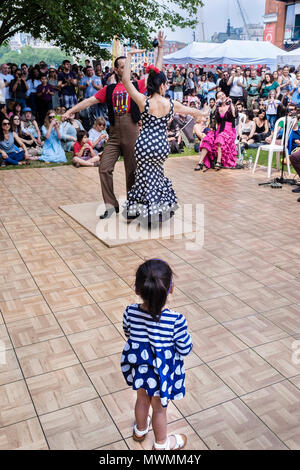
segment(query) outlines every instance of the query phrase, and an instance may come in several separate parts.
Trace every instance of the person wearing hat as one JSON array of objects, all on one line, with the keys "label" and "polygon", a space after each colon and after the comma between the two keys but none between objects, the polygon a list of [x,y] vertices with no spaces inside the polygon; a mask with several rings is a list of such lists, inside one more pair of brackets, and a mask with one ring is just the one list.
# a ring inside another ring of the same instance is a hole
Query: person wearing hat
[{"label": "person wearing hat", "polygon": [[40,144],[41,146],[41,135],[40,130],[30,107],[25,107],[23,111],[23,114],[21,118],[21,123],[22,133],[29,136],[35,138],[39,146]]}]

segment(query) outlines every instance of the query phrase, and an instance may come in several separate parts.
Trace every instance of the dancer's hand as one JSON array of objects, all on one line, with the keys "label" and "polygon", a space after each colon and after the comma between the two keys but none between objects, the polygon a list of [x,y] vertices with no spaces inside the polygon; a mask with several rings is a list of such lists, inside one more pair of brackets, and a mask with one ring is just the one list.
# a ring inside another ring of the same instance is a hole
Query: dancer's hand
[{"label": "dancer's hand", "polygon": [[158,33],[158,43],[159,43],[158,47],[163,48],[166,37],[165,35],[164,37],[164,32],[160,30]]},{"label": "dancer's hand", "polygon": [[133,55],[136,54],[146,52],[146,49],[138,49],[134,47],[136,46],[132,46],[129,52],[129,54]]}]

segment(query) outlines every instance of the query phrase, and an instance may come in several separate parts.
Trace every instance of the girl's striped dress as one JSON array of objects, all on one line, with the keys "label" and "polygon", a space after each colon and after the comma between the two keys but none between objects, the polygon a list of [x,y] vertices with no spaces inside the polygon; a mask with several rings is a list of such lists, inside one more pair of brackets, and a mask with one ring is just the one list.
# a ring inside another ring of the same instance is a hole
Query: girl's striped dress
[{"label": "girl's striped dress", "polygon": [[150,314],[145,311],[137,304],[132,304],[126,308],[123,318],[123,329],[128,340],[124,348],[121,359],[121,368],[126,381],[135,390],[144,388],[149,396],[160,396],[162,406],[166,407],[169,400],[182,399],[185,394],[185,378],[184,365],[182,357],[188,355],[192,349],[192,342],[191,337],[187,330],[187,323],[184,315],[166,308],[162,312],[160,322],[154,322]]}]

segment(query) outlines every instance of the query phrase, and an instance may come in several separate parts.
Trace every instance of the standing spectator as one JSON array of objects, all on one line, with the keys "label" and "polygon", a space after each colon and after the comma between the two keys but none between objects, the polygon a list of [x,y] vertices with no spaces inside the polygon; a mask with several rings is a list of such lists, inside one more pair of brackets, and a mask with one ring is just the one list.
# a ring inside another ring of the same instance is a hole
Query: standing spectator
[{"label": "standing spectator", "polygon": [[248,90],[247,106],[248,110],[252,111],[253,109],[253,102],[257,100],[258,100],[259,95],[259,91],[262,83],[260,77],[257,76],[257,71],[253,68],[251,71],[251,76],[249,80],[247,82],[247,92]]},{"label": "standing spectator", "polygon": [[270,130],[273,131],[274,129],[277,116],[277,111],[280,104],[280,100],[276,99],[276,92],[274,89],[269,92],[268,99],[263,102],[265,103],[263,103],[266,108],[266,115],[269,125]]},{"label": "standing spectator", "polygon": [[297,72],[296,76],[296,80],[294,84],[294,88],[292,96],[292,102],[298,106],[299,108],[300,104],[300,72]]},{"label": "standing spectator", "polygon": [[45,139],[40,160],[47,162],[63,163],[67,161],[65,153],[61,144],[61,138],[62,138],[60,126],[60,122],[55,118],[55,114],[54,110],[49,110],[46,115],[45,121],[43,126],[41,130],[43,135]]},{"label": "standing spectator", "polygon": [[206,74],[202,74],[200,77],[200,80],[198,84],[197,93],[199,98],[201,102],[202,107],[205,101],[205,95],[204,86],[206,82],[207,78],[206,79]]},{"label": "standing spectator", "polygon": [[231,86],[229,96],[232,100],[233,104],[236,104],[237,101],[243,101],[243,91],[245,87],[246,89],[246,83],[241,73],[241,69],[242,68],[238,67],[236,69],[232,69],[230,78],[229,79],[227,84]]},{"label": "standing spectator", "polygon": [[185,67],[184,67],[180,70],[180,74],[183,78],[184,79],[183,84],[183,95],[185,96],[187,95],[186,90],[186,85],[187,75],[187,71]]},{"label": "standing spectator", "polygon": [[48,66],[44,61],[40,61],[39,66],[40,73],[43,74],[47,75],[48,73]]},{"label": "standing spectator", "polygon": [[230,92],[231,86],[232,85],[228,85],[229,77],[229,73],[226,69],[223,73],[223,76],[220,81],[218,85],[220,91],[224,91],[222,92],[228,97]]},{"label": "standing spectator", "polygon": [[22,75],[26,75],[25,76],[26,81],[28,79],[29,71],[28,67],[26,63],[22,63],[21,66]]},{"label": "standing spectator", "polygon": [[284,66],[282,73],[281,80],[278,82],[280,87],[281,93],[283,95],[289,93],[290,89],[290,88],[292,85],[292,80],[290,75],[289,74],[289,68],[286,64],[286,66]]},{"label": "standing spectator", "polygon": [[15,101],[16,102],[20,103],[23,110],[26,106],[26,94],[28,90],[28,86],[25,77],[25,75],[22,76],[22,74],[21,70],[17,69],[15,73],[15,78],[10,83],[10,90],[11,94]]},{"label": "standing spectator", "polygon": [[177,68],[175,74],[175,78],[173,79],[174,93],[174,100],[178,100],[178,101],[182,102],[183,98],[183,87],[184,79],[181,74],[179,68]]},{"label": "standing spectator", "polygon": [[194,81],[196,90],[198,91],[198,87],[201,79],[200,70],[198,67],[195,69],[194,76]]},{"label": "standing spectator", "polygon": [[52,97],[52,109],[54,109],[59,106],[59,90],[57,77],[57,73],[55,67],[51,66],[50,65],[48,79],[48,83],[52,86],[54,90],[54,94]]},{"label": "standing spectator", "polygon": [[167,82],[169,87],[167,91],[167,94],[171,97],[169,98],[174,99],[174,84],[173,86],[174,79],[174,74],[172,69],[168,69],[167,74]]},{"label": "standing spectator", "polygon": [[[84,99],[89,98],[97,93],[102,87],[102,83],[101,78],[96,76],[92,67],[88,66],[86,69],[86,76],[82,78],[80,82],[79,89],[83,90],[84,94]],[[92,122],[103,113],[101,113],[101,108],[100,104],[95,104],[97,105],[92,106],[88,109],[89,113],[89,117]]]},{"label": "standing spectator", "polygon": [[209,73],[208,76],[208,80],[203,86],[203,88],[205,95],[206,102],[209,103],[209,101],[211,98],[215,99],[216,95],[216,91],[217,87],[214,81],[214,77],[212,73]]},{"label": "standing spectator", "polygon": [[28,88],[27,95],[29,97],[28,102],[29,100],[29,106],[32,110],[34,116],[37,116],[37,87],[41,84],[40,75],[40,71],[38,67],[34,67],[31,72],[28,80],[27,81]]},{"label": "standing spectator", "polygon": [[1,77],[0,78],[0,104],[6,104],[5,101],[5,83]]},{"label": "standing spectator", "polygon": [[5,86],[5,102],[8,109],[9,107],[9,102],[11,99],[10,88],[9,90],[10,83],[13,79],[14,77],[9,73],[9,69],[8,65],[4,63],[4,64],[1,65],[1,69],[0,78],[4,82]]},{"label": "standing spectator", "polygon": [[58,87],[60,87],[61,93],[61,102],[62,106],[64,106],[68,109],[76,105],[77,103],[77,99],[75,91],[75,87],[77,86],[77,81],[75,73],[71,71],[71,65],[69,60],[64,60],[62,65],[63,71],[58,74]]},{"label": "standing spectator", "polygon": [[41,84],[37,88],[37,105],[38,109],[37,118],[39,125],[42,125],[45,119],[46,114],[49,109],[52,109],[52,99],[54,95],[54,90],[52,86],[48,83],[48,79],[46,75],[41,75]]},{"label": "standing spectator", "polygon": [[262,82],[261,91],[261,97],[265,99],[267,99],[269,95],[270,91],[275,90],[275,95],[278,100],[280,93],[280,89],[279,85],[274,79],[272,74],[267,72],[264,77],[264,81]]},{"label": "standing spectator", "polygon": [[194,77],[194,73],[191,71],[190,71],[186,80],[186,88],[185,86],[186,95],[190,95],[193,89],[194,90],[195,88]]}]

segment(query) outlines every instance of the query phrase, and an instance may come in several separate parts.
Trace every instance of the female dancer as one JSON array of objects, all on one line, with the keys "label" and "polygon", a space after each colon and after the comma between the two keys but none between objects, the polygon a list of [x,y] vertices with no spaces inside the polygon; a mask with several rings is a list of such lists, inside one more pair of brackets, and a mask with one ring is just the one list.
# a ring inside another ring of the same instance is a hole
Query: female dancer
[{"label": "female dancer", "polygon": [[235,142],[236,137],[235,120],[236,110],[232,103],[231,99],[227,97],[221,90],[217,94],[217,102],[212,114],[215,112],[216,123],[218,124],[216,132],[213,131],[209,132],[200,145],[200,161],[194,170],[202,170],[204,165],[208,169],[214,164],[216,171],[224,167],[235,167],[237,152]]},{"label": "female dancer", "polygon": [[161,221],[172,216],[177,205],[177,198],[170,180],[164,176],[164,170],[163,165],[170,152],[167,136],[167,125],[174,113],[190,115],[196,118],[204,114],[199,110],[185,106],[178,102],[164,98],[167,88],[167,79],[164,73],[152,66],[147,67],[148,78],[147,87],[148,97],[138,92],[130,80],[130,68],[132,55],[143,51],[132,48],[129,52],[125,65],[122,80],[126,90],[139,107],[142,119],[142,129],[135,146],[135,155],[137,166],[135,174],[135,184],[128,193],[128,198],[126,202],[127,218],[131,219],[141,216],[140,220]]}]

